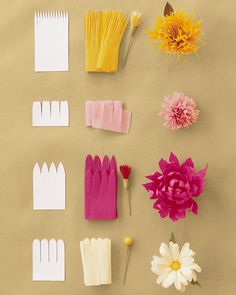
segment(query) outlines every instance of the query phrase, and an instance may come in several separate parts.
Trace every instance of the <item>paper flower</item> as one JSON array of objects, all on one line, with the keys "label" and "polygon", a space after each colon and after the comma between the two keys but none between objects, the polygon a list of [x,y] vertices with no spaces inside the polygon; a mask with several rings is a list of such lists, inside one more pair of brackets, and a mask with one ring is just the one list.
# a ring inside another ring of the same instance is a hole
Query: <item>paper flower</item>
[{"label": "paper flower", "polygon": [[166,96],[163,105],[162,103],[163,111],[161,111],[159,115],[164,117],[165,121],[164,126],[166,126],[172,129],[186,128],[197,121],[199,113],[199,110],[196,109],[197,105],[193,99],[188,97],[183,93],[178,92],[174,92],[171,96]]},{"label": "paper flower", "polygon": [[129,189],[129,178],[131,171],[131,167],[127,165],[121,165],[120,167],[120,171],[123,178],[123,185],[126,192],[126,194],[128,199],[129,209],[129,213],[131,217],[131,203]]},{"label": "paper flower", "polygon": [[174,11],[168,2],[165,8],[165,16],[156,17],[154,26],[152,30],[148,30],[146,31],[149,37],[149,39],[156,40],[161,50],[165,51],[169,54],[175,54],[178,58],[182,56],[191,54],[196,53],[203,44],[200,40],[200,37],[202,33],[201,26],[201,20],[196,21],[192,14],[188,15],[183,11]]},{"label": "paper flower", "polygon": [[134,11],[133,11],[130,16],[130,33],[129,35],[128,44],[125,52],[123,66],[124,68],[129,54],[134,37],[135,34],[137,29],[140,25],[142,20],[142,14],[140,12]]},{"label": "paper flower", "polygon": [[207,166],[202,170],[198,172],[195,172],[194,165],[191,158],[189,158],[182,164],[180,164],[178,158],[171,152],[168,162],[162,159],[159,162],[161,172],[154,172],[152,175],[145,177],[152,181],[144,185],[145,189],[150,193],[150,199],[156,199],[153,208],[159,211],[161,218],[169,217],[171,220],[176,221],[186,216],[186,211],[190,211],[197,215],[198,211],[198,206],[194,199],[196,197],[200,196],[204,189],[206,170],[207,172]]},{"label": "paper flower", "polygon": [[196,272],[201,272],[201,269],[199,265],[195,263],[194,255],[195,254],[190,247],[190,243],[185,243],[180,251],[178,244],[170,241],[168,245],[164,243],[161,243],[159,250],[161,256],[153,256],[153,260],[151,262],[151,271],[157,275],[157,284],[161,284],[163,288],[167,288],[174,284],[176,289],[182,292],[185,291],[186,287],[189,283],[200,285],[197,281],[197,276]]}]

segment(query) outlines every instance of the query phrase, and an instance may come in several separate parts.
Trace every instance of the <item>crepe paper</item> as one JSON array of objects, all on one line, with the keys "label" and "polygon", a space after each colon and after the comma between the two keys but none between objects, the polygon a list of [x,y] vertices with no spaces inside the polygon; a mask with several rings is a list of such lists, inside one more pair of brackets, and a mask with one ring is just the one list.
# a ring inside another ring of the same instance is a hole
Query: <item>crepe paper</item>
[{"label": "crepe paper", "polygon": [[52,239],[49,241],[45,239],[41,240],[35,239],[32,246],[33,248],[32,254],[33,266],[33,281],[65,281],[65,247],[63,239],[58,240]]},{"label": "crepe paper", "polygon": [[204,186],[206,182],[205,176],[207,171],[207,166],[197,173],[194,168],[194,164],[191,158],[188,158],[184,163],[180,164],[178,159],[172,152],[169,158],[169,162],[162,159],[159,162],[161,172],[154,172],[153,174],[146,177],[151,182],[144,184],[145,189],[149,192],[150,198],[156,200],[153,206],[159,213],[161,218],[169,217],[172,221],[176,221],[186,217],[186,212],[190,211],[197,215],[198,211],[198,206],[194,198],[199,197],[204,190]]},{"label": "crepe paper", "polygon": [[[168,244],[162,242],[159,249],[160,256],[154,255],[151,264],[151,271],[157,275],[157,284],[161,284],[163,288],[168,288],[173,284],[177,290],[181,292],[185,292],[186,288],[190,283],[194,285],[201,286],[197,280],[197,272],[201,272],[201,269],[199,265],[195,263],[194,252],[190,247],[190,243],[186,242],[181,249],[174,239],[174,241],[170,240]],[[171,236],[174,236],[173,232]]]},{"label": "crepe paper", "polygon": [[49,126],[65,126],[65,127],[69,126],[69,108],[68,101],[45,101],[39,102],[41,101],[35,101],[34,103],[33,101],[32,112],[32,126],[36,127]]},{"label": "crepe paper", "polygon": [[85,105],[86,121],[86,127],[90,127],[112,131],[122,133],[128,133],[130,128],[131,120],[132,113],[130,111],[123,109],[123,105],[121,101],[115,101],[109,100],[103,101],[99,100],[95,101],[88,100]]},{"label": "crepe paper", "polygon": [[107,155],[103,159],[102,164],[99,156],[95,156],[93,160],[92,155],[87,155],[85,163],[85,220],[112,220],[117,218],[117,173],[116,160],[114,156],[110,160]]},{"label": "crepe paper", "polygon": [[112,284],[111,265],[111,240],[106,238],[104,239],[100,238],[96,239],[95,238],[89,239],[87,238],[80,242],[80,249],[83,269],[84,277],[84,282],[85,286],[95,286],[108,284]]},{"label": "crepe paper", "polygon": [[129,187],[129,178],[131,171],[131,167],[127,165],[121,165],[120,167],[120,171],[122,175],[123,179],[123,186],[125,190],[127,196],[129,208],[129,213],[131,217],[131,201]]},{"label": "crepe paper", "polygon": [[165,126],[173,130],[183,128],[187,128],[197,121],[199,113],[199,110],[197,110],[197,106],[195,102],[192,98],[187,97],[184,93],[176,92],[175,92],[170,96],[166,96],[163,104],[162,105],[163,109],[159,114],[159,115],[164,117],[165,121],[164,126]]},{"label": "crepe paper", "polygon": [[130,50],[133,42],[134,36],[136,32],[138,27],[140,26],[142,18],[142,14],[140,12],[134,11],[133,11],[130,16],[130,21],[131,25],[130,26],[130,30],[128,44],[125,55],[123,65],[123,67],[125,67]]},{"label": "crepe paper", "polygon": [[68,71],[69,66],[68,65],[68,12],[58,12],[54,11],[52,12],[36,12],[34,18],[35,40],[35,72],[54,71]]},{"label": "crepe paper", "polygon": [[201,36],[203,33],[201,26],[202,20],[195,20],[195,19],[192,13],[188,15],[185,11],[175,11],[168,2],[164,10],[164,16],[159,16],[155,18],[155,22],[154,26],[152,30],[145,30],[150,40],[155,41],[151,43],[158,46],[160,50],[165,52],[170,55],[174,55],[178,61],[181,57],[189,55],[193,53],[197,55],[199,49],[205,45],[201,40]]},{"label": "crepe paper", "polygon": [[65,210],[65,171],[61,162],[56,169],[55,163],[51,164],[49,169],[46,163],[44,163],[41,170],[37,162],[33,170],[33,210]]},{"label": "crepe paper", "polygon": [[85,27],[85,53],[86,57],[85,70],[89,72],[115,72],[118,70],[118,66],[119,50],[123,35],[127,26],[127,18],[125,14],[121,11],[117,10],[105,10],[103,11],[87,11],[85,15],[84,23]]},{"label": "crepe paper", "polygon": [[125,237],[124,239],[124,243],[126,247],[126,252],[125,267],[123,283],[124,286],[126,282],[127,273],[130,259],[131,252],[131,248],[134,242],[134,241],[132,237]]}]

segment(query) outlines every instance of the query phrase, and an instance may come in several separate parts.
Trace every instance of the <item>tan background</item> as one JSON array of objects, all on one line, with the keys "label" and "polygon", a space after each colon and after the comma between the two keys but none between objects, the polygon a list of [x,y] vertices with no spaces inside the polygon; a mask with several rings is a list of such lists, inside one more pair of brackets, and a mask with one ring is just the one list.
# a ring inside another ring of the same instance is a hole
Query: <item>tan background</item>
[{"label": "tan background", "polygon": [[[168,240],[170,233],[174,231],[179,242],[190,241],[193,248],[197,253],[196,257],[203,270],[198,277],[204,288],[189,287],[188,294],[217,295],[232,295],[235,290],[236,253],[235,248],[235,181],[236,177],[235,162],[235,115],[236,103],[235,96],[236,8],[234,0],[216,1],[205,0],[171,1],[173,6],[195,12],[196,16],[204,19],[203,27],[207,44],[200,52],[200,62],[193,60],[180,66],[174,67],[148,45],[146,35],[139,29],[126,68],[115,74],[89,74],[84,71],[83,15],[86,9],[120,8],[129,12],[136,8],[144,14],[142,29],[151,28],[155,16],[162,13],[165,1],[161,0],[86,0],[50,0],[1,0],[0,19],[0,90],[1,96],[0,119],[1,152],[0,157],[0,295],[56,295],[133,294],[138,295],[151,294],[177,294],[174,288],[166,290],[155,284],[155,277],[150,270],[151,255],[157,254],[160,242]],[[168,220],[161,220],[152,207],[152,202],[141,186],[145,181],[144,176],[155,170],[157,161],[162,157],[167,158],[171,150],[183,160],[191,155],[198,169],[209,163],[206,191],[198,201],[200,208],[198,217],[190,214],[186,219],[175,223]],[[119,193],[119,219],[114,222],[86,222],[83,218],[83,178],[84,160],[87,153],[103,155],[116,155],[119,164],[126,162],[133,166],[132,192],[133,217],[129,219],[126,200]],[[63,73],[34,73],[34,45],[33,14],[35,10],[54,10],[69,10],[70,22],[70,71]],[[60,212],[32,212],[32,169],[35,161],[46,161],[62,161],[66,170],[67,184],[67,210]],[[79,241],[84,237],[111,237],[113,245],[113,285],[93,288],[84,287],[79,248]],[[118,98],[125,102],[127,108],[133,111],[132,127],[129,136],[84,128],[84,101],[90,98]],[[63,238],[66,243],[66,282],[32,282],[31,246],[33,238]],[[201,111],[198,123],[188,130],[173,132],[162,126],[163,121],[158,115],[163,96],[179,89],[195,99]],[[68,99],[70,104],[71,124],[70,128],[31,128],[31,113],[32,101],[43,99]],[[121,286],[124,264],[124,252],[122,240],[125,235],[132,235],[135,239],[126,286]]]}]

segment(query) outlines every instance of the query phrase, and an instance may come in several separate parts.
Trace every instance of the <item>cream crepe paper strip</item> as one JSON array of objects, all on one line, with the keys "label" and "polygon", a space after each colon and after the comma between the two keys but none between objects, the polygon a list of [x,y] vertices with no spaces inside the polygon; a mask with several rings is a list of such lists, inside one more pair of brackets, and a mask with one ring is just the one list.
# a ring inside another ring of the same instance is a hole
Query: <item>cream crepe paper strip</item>
[{"label": "cream crepe paper strip", "polygon": [[86,239],[80,242],[80,248],[83,268],[84,276],[84,282],[85,286],[96,286],[106,284],[112,284],[111,275],[111,240],[106,238],[107,239],[103,239],[99,238],[97,239],[94,238],[90,239]]}]

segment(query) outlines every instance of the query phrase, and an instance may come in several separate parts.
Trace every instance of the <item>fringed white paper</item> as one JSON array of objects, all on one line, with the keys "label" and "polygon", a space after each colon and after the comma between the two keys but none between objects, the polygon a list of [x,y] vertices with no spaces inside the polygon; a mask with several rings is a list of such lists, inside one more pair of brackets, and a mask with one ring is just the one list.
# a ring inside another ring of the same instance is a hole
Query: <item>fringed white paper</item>
[{"label": "fringed white paper", "polygon": [[104,239],[99,238],[97,239],[93,238],[91,239],[86,239],[80,242],[80,248],[83,268],[84,276],[84,282],[85,286],[94,286],[106,284],[112,284],[111,271],[111,240],[106,238]]},{"label": "fringed white paper", "polygon": [[44,163],[41,170],[37,162],[33,170],[33,210],[65,210],[65,171],[61,162],[56,169],[55,163],[52,163],[49,169],[46,163]]},{"label": "fringed white paper", "polygon": [[68,101],[45,101],[39,102],[41,101],[35,101],[34,103],[33,101],[32,112],[32,126],[36,127],[41,126],[69,126],[69,108]]},{"label": "fringed white paper", "polygon": [[35,239],[32,246],[32,256],[33,270],[32,281],[65,281],[65,246],[63,240],[58,240],[52,239],[49,241],[45,239],[41,240]]},{"label": "fringed white paper", "polygon": [[34,18],[35,40],[35,72],[50,71],[68,71],[68,12],[58,12],[52,11],[54,12],[36,12]]}]

